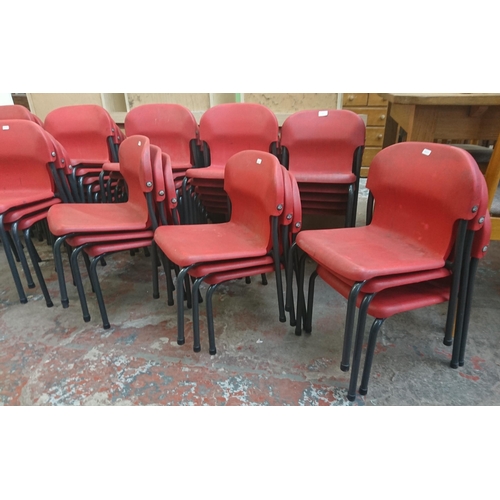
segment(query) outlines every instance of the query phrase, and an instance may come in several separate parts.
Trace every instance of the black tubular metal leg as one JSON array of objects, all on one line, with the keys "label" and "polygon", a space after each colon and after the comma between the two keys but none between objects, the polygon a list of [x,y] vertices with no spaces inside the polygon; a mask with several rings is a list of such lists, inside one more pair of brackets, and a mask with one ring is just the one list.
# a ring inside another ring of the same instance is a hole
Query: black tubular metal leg
[{"label": "black tubular metal leg", "polygon": [[469,277],[467,288],[467,297],[464,314],[462,336],[460,346],[458,365],[463,367],[464,363],[465,351],[466,346],[472,301],[475,279],[477,268],[479,264],[479,259],[473,257],[470,264]]},{"label": "black tubular metal leg", "polygon": [[[289,265],[286,269],[286,296],[285,309],[290,312],[294,309],[293,298],[293,274],[294,268],[296,268],[295,264],[297,249],[296,243],[293,243],[289,250],[289,255],[288,259]],[[295,326],[295,314],[293,318],[294,320],[292,324],[292,317],[290,320],[290,326]]]},{"label": "black tubular metal leg", "polygon": [[29,255],[39,283],[46,302],[47,307],[53,307],[53,303],[50,296],[42,273],[39,266],[39,257],[37,253],[33,243],[31,239],[30,228],[24,229],[24,235]]},{"label": "black tubular metal leg", "polygon": [[302,326],[304,318],[307,312],[305,309],[304,288],[304,284],[305,266],[307,254],[303,253],[300,257],[298,266],[297,287],[298,288],[297,295],[297,309],[295,331],[295,335],[300,336],[302,332]]},{"label": "black tubular metal leg", "polygon": [[190,266],[182,268],[179,272],[177,278],[177,285],[176,289],[177,293],[177,321],[178,325],[177,340],[177,345],[182,345],[185,343],[184,328],[184,289],[183,282],[187,281],[187,286],[189,286],[189,282],[186,277],[189,279],[188,271],[194,266],[190,264]]},{"label": "black tubular metal leg", "polygon": [[21,303],[23,304],[28,302],[26,295],[22,286],[21,282],[15,261],[13,256],[10,243],[7,236],[3,223],[4,214],[0,214],[0,239],[2,243],[11,272],[18,294]]},{"label": "black tubular metal leg", "polygon": [[279,222],[277,217],[273,217],[272,223],[273,237],[273,256],[275,271],[278,303],[279,315],[279,321],[284,323],[286,320],[283,292],[283,288],[280,259],[279,250],[278,221]]},{"label": "black tubular metal leg", "polygon": [[19,221],[11,223],[11,228],[10,232],[19,257],[20,262],[25,276],[28,288],[32,289],[36,286],[33,280],[26,257],[24,253],[23,247],[21,241],[19,237],[18,227]]},{"label": "black tubular metal leg", "polygon": [[[201,350],[200,338],[199,317],[199,300],[194,300],[192,308],[193,328],[193,352],[200,352]],[[199,293],[199,288],[206,276],[195,279],[193,284],[192,291],[194,297],[197,297]]]},{"label": "black tubular metal leg", "polygon": [[60,292],[60,298],[63,308],[69,307],[69,302],[65,280],[62,259],[62,252],[61,247],[64,243],[66,239],[72,235],[68,234],[57,238],[54,244],[53,248],[53,252],[57,275],[58,275],[58,280]]},{"label": "black tubular metal leg", "polygon": [[445,334],[443,341],[443,345],[450,346],[453,342],[453,330],[455,326],[457,311],[458,296],[462,269],[465,240],[467,229],[467,221],[460,220],[459,223],[455,247],[455,253],[453,265],[452,279],[452,283],[450,291],[450,297],[448,307]]},{"label": "black tubular metal leg", "polygon": [[353,227],[353,217],[355,223],[354,213],[353,215],[354,205],[354,186],[355,185],[351,184],[348,189],[348,196],[347,209],[345,219],[345,227]]},{"label": "black tubular metal leg", "polygon": [[358,321],[354,348],[352,368],[348,393],[347,397],[349,401],[354,401],[356,396],[356,390],[361,358],[363,343],[364,333],[368,308],[375,294],[367,294],[363,299],[359,308]]},{"label": "black tubular metal leg", "polygon": [[345,372],[349,371],[350,365],[350,357],[355,315],[357,299],[359,293],[362,287],[367,281],[362,281],[354,284],[349,294],[347,305],[345,328],[344,335],[342,359],[340,369]]},{"label": "black tubular metal leg", "polygon": [[158,255],[155,242],[153,240],[152,245],[151,260],[152,272],[152,276],[153,298],[157,300],[160,296],[159,291],[159,284],[158,261]]},{"label": "black tubular metal leg", "polygon": [[308,301],[306,313],[304,319],[304,329],[306,333],[312,333],[312,320],[313,310],[314,294],[315,280],[318,275],[317,270],[314,270],[310,277],[309,281],[308,296]]},{"label": "black tubular metal leg", "polygon": [[103,329],[109,329],[110,325],[107,314],[100,285],[97,274],[97,265],[99,261],[104,255],[103,255],[92,258],[91,260],[90,267],[90,278],[92,282],[94,287],[103,324]]},{"label": "black tubular metal leg", "polygon": [[[73,276],[79,297],[83,318],[85,322],[89,322],[91,318],[88,307],[84,290],[80,271],[78,263],[78,258],[81,252],[87,245],[87,244],[78,247],[74,249],[71,255],[70,259],[70,263],[72,271]],[[90,277],[90,270],[91,269],[87,268],[89,272]]]},{"label": "black tubular metal leg", "polygon": [[370,331],[365,360],[361,383],[359,389],[359,393],[362,395],[366,395],[368,391],[368,385],[376,344],[377,336],[380,329],[386,318],[378,318],[374,320]]},{"label": "black tubular metal leg", "polygon": [[452,352],[452,358],[450,362],[450,368],[458,368],[459,364],[459,357],[461,346],[464,322],[464,318],[467,299],[467,289],[469,282],[470,256],[474,237],[474,231],[468,231],[464,247],[463,263],[459,289],[455,333]]},{"label": "black tubular metal leg", "polygon": [[208,287],[206,294],[206,306],[207,320],[209,343],[209,352],[212,356],[216,354],[216,348],[214,328],[213,313],[213,305],[212,298],[215,291],[219,284],[215,284]]}]

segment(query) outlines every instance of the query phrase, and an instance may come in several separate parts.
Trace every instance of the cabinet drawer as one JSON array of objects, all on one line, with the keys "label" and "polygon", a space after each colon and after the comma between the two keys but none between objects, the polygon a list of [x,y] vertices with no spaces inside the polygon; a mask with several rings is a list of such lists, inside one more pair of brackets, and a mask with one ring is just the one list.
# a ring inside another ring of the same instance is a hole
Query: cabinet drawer
[{"label": "cabinet drawer", "polygon": [[375,156],[382,148],[380,147],[365,147],[365,148],[362,160],[362,166],[366,167],[370,165],[371,162]]},{"label": "cabinet drawer", "polygon": [[368,105],[371,106],[387,106],[388,103],[386,99],[383,98],[377,94],[373,93],[370,93],[368,99]]},{"label": "cabinet drawer", "polygon": [[366,137],[365,146],[382,146],[383,142],[384,132],[384,127],[368,127],[366,130]]},{"label": "cabinet drawer", "polygon": [[387,109],[383,107],[376,107],[372,108],[368,107],[358,107],[351,110],[359,114],[364,114],[368,117],[366,123],[367,127],[372,126],[384,127],[385,125],[387,113]]},{"label": "cabinet drawer", "polygon": [[347,93],[343,95],[343,107],[358,106],[366,106],[368,102],[368,93]]}]

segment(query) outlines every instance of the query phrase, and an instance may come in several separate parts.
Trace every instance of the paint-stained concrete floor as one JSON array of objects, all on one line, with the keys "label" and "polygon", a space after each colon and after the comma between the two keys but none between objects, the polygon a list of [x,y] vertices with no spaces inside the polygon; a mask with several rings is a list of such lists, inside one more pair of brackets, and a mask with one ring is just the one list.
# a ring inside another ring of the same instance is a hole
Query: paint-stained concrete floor
[{"label": "paint-stained concrete floor", "polygon": [[[201,305],[202,351],[196,354],[192,349],[191,310],[186,311],[186,345],[178,346],[176,340],[177,325],[175,306],[167,306],[165,282],[161,280],[161,297],[155,301],[152,296],[149,258],[142,253],[132,256],[126,253],[107,256],[107,266],[98,268],[111,328],[103,330],[98,308],[87,277],[83,273],[91,317],[89,324],[83,321],[76,288],[68,282],[70,308],[62,309],[51,249],[45,242],[36,244],[43,261],[41,267],[55,306],[47,309],[39,287],[29,290],[28,304],[20,305],[2,247],[0,256],[0,405],[500,405],[500,242],[494,240],[478,271],[470,327],[465,366],[455,370],[448,367],[452,349],[442,343],[447,304],[402,314],[387,320],[379,335],[368,394],[352,403],[346,399],[349,374],[339,369],[346,302],[318,278],[316,286],[313,331],[311,335],[296,336],[293,327],[278,321],[275,280],[268,274],[269,285],[265,286],[255,277],[249,285],[242,280],[221,285],[214,296],[214,308],[217,355],[208,354],[205,307]],[[310,261],[307,265],[307,276],[313,270]],[[66,277],[70,269],[65,259]]]}]

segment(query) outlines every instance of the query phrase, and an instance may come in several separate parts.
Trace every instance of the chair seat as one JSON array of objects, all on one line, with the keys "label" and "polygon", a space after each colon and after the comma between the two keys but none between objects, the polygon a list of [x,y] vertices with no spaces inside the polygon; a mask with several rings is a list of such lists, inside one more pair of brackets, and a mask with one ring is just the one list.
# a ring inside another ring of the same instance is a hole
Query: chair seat
[{"label": "chair seat", "polygon": [[194,179],[211,179],[224,180],[224,167],[216,165],[212,165],[204,168],[191,168],[186,171],[186,177]]},{"label": "chair seat", "polygon": [[[436,255],[425,249],[406,242],[398,234],[369,225],[364,227],[303,231],[298,234],[296,239],[297,245],[319,264],[325,266],[334,273],[356,282],[370,279],[375,277],[434,269],[443,268],[445,263],[442,256]],[[324,241],[330,241],[327,246]]]},{"label": "chair seat", "polygon": [[292,170],[291,172],[293,173],[298,183],[309,183],[332,184],[350,184],[355,182],[356,178],[355,174],[351,173],[331,172],[309,171],[301,172],[296,172]]},{"label": "chair seat", "polygon": [[101,233],[81,234],[73,237],[67,238],[66,242],[71,246],[75,247],[86,244],[110,243],[118,241],[124,242],[125,241],[135,241],[139,239],[146,239],[153,240],[154,233],[152,230],[138,231],[130,231],[99,234]]},{"label": "chair seat", "polygon": [[168,258],[179,266],[184,267],[194,264],[225,260],[244,259],[264,256],[270,251],[267,247],[269,240],[258,236],[250,230],[232,222],[227,223],[177,226],[161,226],[155,232],[155,240]]},{"label": "chair seat", "polygon": [[94,232],[98,233],[103,232],[134,231],[147,229],[149,221],[144,219],[144,215],[136,211],[133,206],[129,207],[125,204],[63,204],[52,207],[49,211],[47,218],[51,232],[56,236],[61,236],[70,233]]},{"label": "chair seat", "polygon": [[0,213],[3,213],[9,210],[20,207],[24,207],[27,205],[54,199],[54,191],[36,191],[28,190],[30,191],[17,190],[15,191],[0,191]]}]

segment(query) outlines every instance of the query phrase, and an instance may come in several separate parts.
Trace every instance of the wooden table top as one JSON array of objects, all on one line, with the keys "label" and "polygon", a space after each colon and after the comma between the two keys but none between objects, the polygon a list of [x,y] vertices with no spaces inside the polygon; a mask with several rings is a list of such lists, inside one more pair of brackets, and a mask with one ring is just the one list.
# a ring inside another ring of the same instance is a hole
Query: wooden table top
[{"label": "wooden table top", "polygon": [[378,95],[394,104],[423,105],[462,105],[479,106],[500,105],[500,94],[486,93],[467,93],[415,94],[391,93],[379,93]]}]

